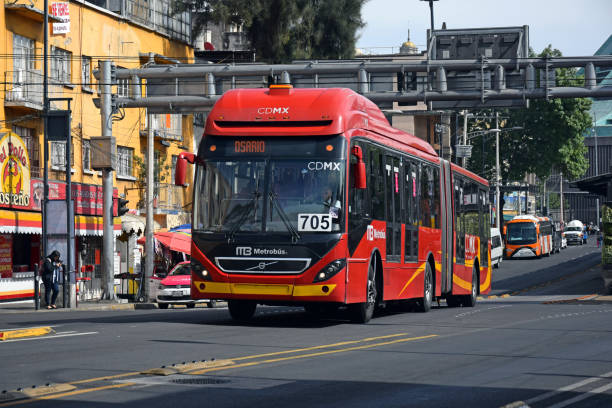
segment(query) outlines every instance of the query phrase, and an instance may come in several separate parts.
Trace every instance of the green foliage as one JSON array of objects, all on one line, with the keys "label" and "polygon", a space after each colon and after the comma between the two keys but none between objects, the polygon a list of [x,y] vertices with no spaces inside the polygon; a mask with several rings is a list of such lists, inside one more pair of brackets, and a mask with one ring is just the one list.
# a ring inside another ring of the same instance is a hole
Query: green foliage
[{"label": "green foliage", "polygon": [[221,23],[242,25],[259,60],[271,63],[286,63],[296,59],[329,59],[350,58],[354,55],[357,30],[365,25],[361,18],[361,6],[368,0],[195,0],[191,2],[180,0],[174,4],[175,11],[196,10],[193,25],[194,36],[198,34],[209,24]]},{"label": "green foliage", "polygon": [[[592,102],[586,98],[563,99],[539,100],[531,100],[529,108],[499,110],[500,116],[506,118],[500,121],[500,128],[522,127],[521,130],[504,132],[500,132],[500,154],[502,179],[512,181],[522,180],[526,173],[533,173],[541,179],[549,176],[553,168],[563,172],[568,179],[576,179],[583,175],[588,167],[587,148],[584,144],[584,135],[593,123],[589,111]],[[473,158],[470,162],[470,169],[481,174],[484,166],[484,176],[490,179],[495,167],[495,153],[494,134],[485,136],[485,147],[484,152],[481,146],[482,141],[481,137],[473,139]],[[570,86],[583,85],[584,79],[576,75],[575,69],[556,69],[556,81],[558,86]],[[471,123],[471,131],[493,127],[492,121]],[[561,57],[560,51],[548,46],[539,56]],[[491,110],[486,110],[479,113],[493,114]]]}]

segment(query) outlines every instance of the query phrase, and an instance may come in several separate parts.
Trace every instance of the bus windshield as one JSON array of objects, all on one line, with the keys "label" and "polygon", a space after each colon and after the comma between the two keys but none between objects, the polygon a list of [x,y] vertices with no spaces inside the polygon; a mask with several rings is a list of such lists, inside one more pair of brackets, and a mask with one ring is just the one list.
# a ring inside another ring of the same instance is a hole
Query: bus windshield
[{"label": "bus windshield", "polygon": [[[204,164],[198,164],[196,168],[194,219],[194,229],[204,232],[229,234],[229,238],[241,233],[280,232],[289,234],[297,240],[303,232],[328,232],[341,230],[341,216],[343,199],[345,166],[339,157],[303,157],[299,158],[273,157],[217,157],[213,156],[205,158]],[[292,154],[299,153],[299,149]]]},{"label": "bus windshield", "polygon": [[507,243],[513,245],[532,244],[537,242],[537,236],[536,227],[534,223],[528,222],[520,222],[518,223],[509,223],[507,226]]}]

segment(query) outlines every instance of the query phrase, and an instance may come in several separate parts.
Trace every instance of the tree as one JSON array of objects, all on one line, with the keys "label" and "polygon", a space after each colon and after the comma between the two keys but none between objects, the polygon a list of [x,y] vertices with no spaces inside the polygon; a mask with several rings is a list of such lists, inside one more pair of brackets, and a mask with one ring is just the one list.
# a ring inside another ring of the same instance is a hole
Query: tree
[{"label": "tree", "polygon": [[209,23],[234,23],[242,26],[259,60],[271,63],[286,63],[296,59],[330,59],[351,58],[355,53],[356,31],[364,25],[361,16],[361,7],[368,0],[195,0],[191,2],[181,0],[176,2],[174,8],[176,12],[193,10],[193,36],[198,35]]},{"label": "tree", "polygon": [[[591,126],[592,121],[589,111],[592,102],[586,98],[565,98],[567,99],[531,100],[529,108],[498,110],[504,119],[500,123],[500,127],[522,127],[522,130],[500,133],[500,153],[502,180],[522,180],[527,173],[533,173],[540,178],[547,178],[553,169],[560,171],[570,179],[578,178],[585,173],[588,167],[588,161],[586,157],[587,148],[584,144],[584,135]],[[485,172],[485,176],[490,175],[495,165],[494,146],[490,137],[485,142],[489,148],[484,151],[478,147],[483,141],[478,137],[473,140],[475,154],[470,163],[470,168],[477,173]],[[576,75],[575,69],[556,69],[556,81],[558,85],[569,86],[583,83],[584,79]],[[561,56],[560,52],[549,45],[539,56]],[[473,122],[472,129],[491,127],[490,122]]]}]

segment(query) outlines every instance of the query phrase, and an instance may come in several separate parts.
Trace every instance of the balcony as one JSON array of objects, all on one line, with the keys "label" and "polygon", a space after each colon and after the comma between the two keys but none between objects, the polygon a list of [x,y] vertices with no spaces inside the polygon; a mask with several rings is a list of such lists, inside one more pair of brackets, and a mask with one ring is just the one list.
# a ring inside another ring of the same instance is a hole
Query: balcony
[{"label": "balcony", "polygon": [[[4,91],[5,95],[4,106],[10,108],[31,111],[43,111],[43,75],[39,70],[27,69],[16,71],[6,71],[4,75]],[[48,93],[49,97],[58,97],[63,95],[63,85],[53,79],[49,78],[48,85]],[[50,109],[62,109],[61,102],[50,102]]]},{"label": "balcony", "polygon": [[40,71],[34,70],[20,70],[18,71],[7,71],[4,76],[5,106],[39,111],[43,111],[43,76]]},{"label": "balcony", "polygon": [[[181,142],[183,141],[182,130],[182,115],[170,114],[156,114],[152,116],[151,126],[155,138],[164,141],[170,141]],[[143,137],[147,136],[148,129],[145,123],[140,132]]]},{"label": "balcony", "polygon": [[156,209],[168,212],[181,212],[185,211],[184,207],[185,203],[184,195],[186,190],[182,187],[166,183],[155,183]]}]

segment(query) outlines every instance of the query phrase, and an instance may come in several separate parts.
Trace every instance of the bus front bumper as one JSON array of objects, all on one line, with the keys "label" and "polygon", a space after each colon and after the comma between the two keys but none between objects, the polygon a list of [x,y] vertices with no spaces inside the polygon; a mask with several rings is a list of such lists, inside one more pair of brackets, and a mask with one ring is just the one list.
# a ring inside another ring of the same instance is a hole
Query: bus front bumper
[{"label": "bus front bumper", "polygon": [[523,247],[518,249],[509,256],[512,258],[529,258],[537,256],[537,254],[531,248],[527,247]]},{"label": "bus front bumper", "polygon": [[342,291],[338,290],[336,283],[299,284],[243,283],[216,282],[206,281],[194,281],[194,285],[200,297],[229,300],[230,299],[244,299],[295,302],[324,301],[322,302],[344,302],[344,297]]}]

